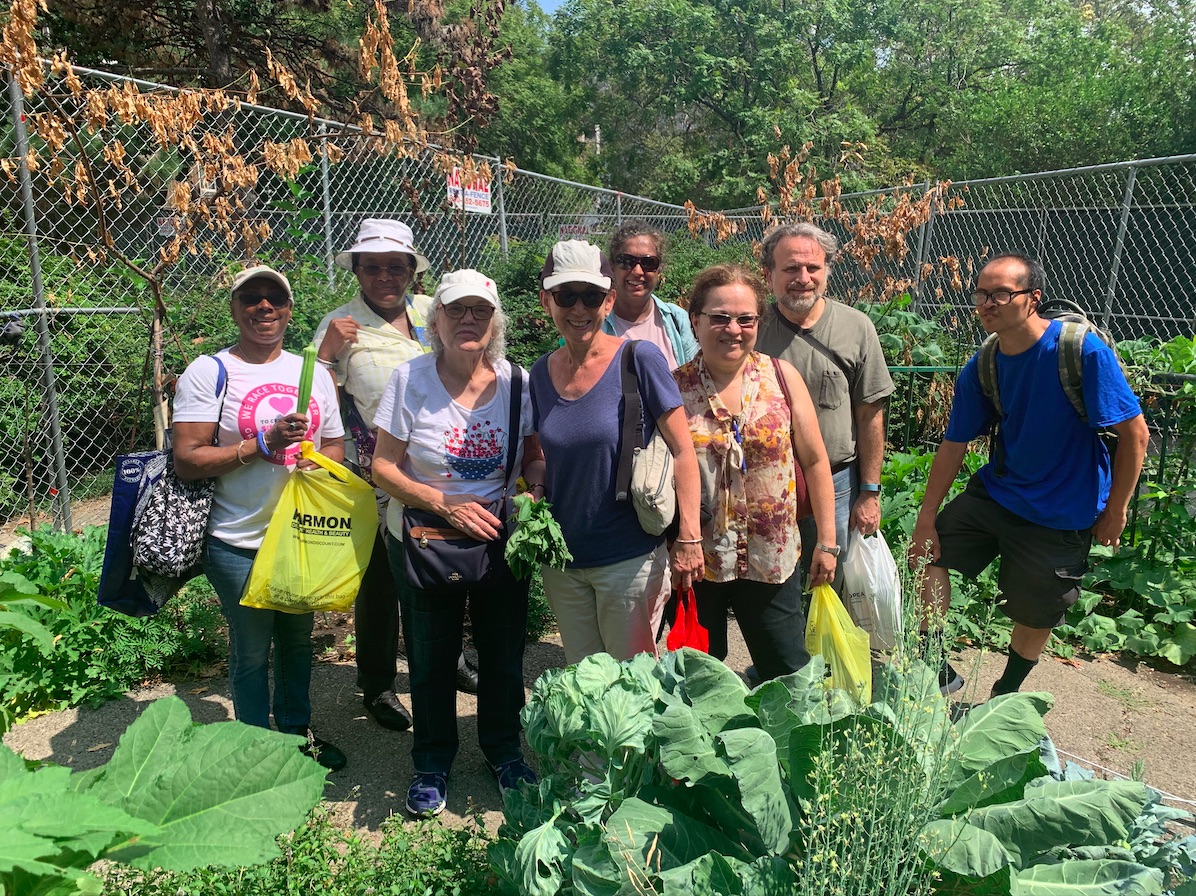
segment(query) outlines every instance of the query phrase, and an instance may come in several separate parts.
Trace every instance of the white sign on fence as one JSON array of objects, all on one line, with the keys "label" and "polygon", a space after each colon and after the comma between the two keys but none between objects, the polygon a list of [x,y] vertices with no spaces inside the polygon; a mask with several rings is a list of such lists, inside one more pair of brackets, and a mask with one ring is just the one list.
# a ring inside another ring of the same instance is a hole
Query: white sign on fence
[{"label": "white sign on fence", "polygon": [[448,200],[452,207],[475,213],[489,215],[492,211],[490,182],[479,176],[463,186],[460,168],[455,167],[446,177],[447,194]]}]

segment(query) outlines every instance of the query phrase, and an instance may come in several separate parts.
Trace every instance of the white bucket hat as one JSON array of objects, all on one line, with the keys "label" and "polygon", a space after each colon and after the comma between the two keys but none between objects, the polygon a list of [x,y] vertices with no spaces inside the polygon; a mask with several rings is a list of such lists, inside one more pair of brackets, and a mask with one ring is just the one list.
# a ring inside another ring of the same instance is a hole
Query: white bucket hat
[{"label": "white bucket hat", "polygon": [[347,270],[353,270],[353,256],[358,253],[368,252],[377,253],[399,252],[413,256],[416,262],[415,273],[421,273],[429,268],[428,260],[414,247],[413,232],[409,226],[397,220],[387,219],[367,218],[362,221],[355,243],[348,249],[337,254],[334,259],[337,266]]},{"label": "white bucket hat", "polygon": [[284,275],[265,265],[258,265],[242,270],[236,274],[231,287],[230,294],[234,296],[239,289],[254,279],[266,279],[278,285],[285,291],[288,298],[293,302],[293,293],[288,280]]},{"label": "white bucket hat", "polygon": [[465,269],[444,274],[434,296],[443,306],[467,297],[475,297],[483,299],[496,308],[500,307],[496,283],[490,278],[474,269]]}]

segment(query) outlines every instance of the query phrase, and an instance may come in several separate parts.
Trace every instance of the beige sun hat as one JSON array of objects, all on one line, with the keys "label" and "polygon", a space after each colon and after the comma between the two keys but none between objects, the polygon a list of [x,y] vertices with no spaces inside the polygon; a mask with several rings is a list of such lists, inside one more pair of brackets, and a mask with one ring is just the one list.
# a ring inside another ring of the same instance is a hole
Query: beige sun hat
[{"label": "beige sun hat", "polygon": [[410,255],[415,258],[415,273],[421,273],[429,268],[428,260],[414,246],[413,232],[409,226],[400,221],[389,219],[367,218],[362,221],[355,243],[348,249],[337,254],[334,259],[337,266],[347,270],[353,270],[353,255],[364,252],[381,253],[396,252]]},{"label": "beige sun hat", "polygon": [[496,285],[493,280],[480,272],[472,269],[464,269],[447,273],[442,277],[434,297],[443,305],[450,304],[464,298],[471,297],[481,298],[497,308],[500,304]]},{"label": "beige sun hat", "polygon": [[233,297],[239,289],[254,279],[265,279],[273,282],[281,287],[286,293],[288,298],[293,302],[293,294],[288,279],[281,273],[266,265],[257,265],[244,269],[235,275],[230,292]]},{"label": "beige sun hat", "polygon": [[605,290],[610,289],[613,278],[613,271],[604,253],[597,247],[586,241],[578,240],[570,240],[554,243],[541,272],[542,289],[549,291],[562,284],[573,282],[588,283]]}]

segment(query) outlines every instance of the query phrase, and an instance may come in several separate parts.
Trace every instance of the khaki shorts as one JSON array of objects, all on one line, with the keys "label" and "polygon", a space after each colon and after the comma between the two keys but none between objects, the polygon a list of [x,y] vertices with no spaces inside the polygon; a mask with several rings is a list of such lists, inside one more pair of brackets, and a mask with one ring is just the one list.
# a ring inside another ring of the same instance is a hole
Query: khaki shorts
[{"label": "khaki shorts", "polygon": [[1091,530],[1058,530],[1032,523],[1004,508],[991,498],[979,479],[973,476],[964,492],[950,502],[938,515],[936,523],[942,554],[932,565],[957,570],[967,578],[974,579],[998,556],[1002,558],[998,579],[1001,595],[997,608],[1015,622],[1035,629],[1049,629],[1063,622],[1069,609],[1079,598],[1081,580],[1087,569],[1092,536]]}]

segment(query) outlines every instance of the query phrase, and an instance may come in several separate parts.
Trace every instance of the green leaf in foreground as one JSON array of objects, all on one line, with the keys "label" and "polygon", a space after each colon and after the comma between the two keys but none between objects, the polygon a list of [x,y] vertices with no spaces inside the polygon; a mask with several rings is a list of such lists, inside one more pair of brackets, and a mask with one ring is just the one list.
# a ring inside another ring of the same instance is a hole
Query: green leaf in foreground
[{"label": "green leaf in foreground", "polygon": [[573,558],[566,545],[559,526],[551,514],[551,504],[546,500],[534,501],[527,493],[514,497],[516,526],[507,543],[505,557],[514,576],[521,580],[529,578],[534,570],[542,564],[561,570]]}]

